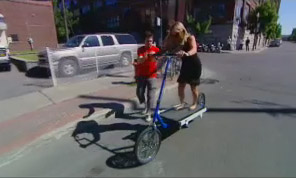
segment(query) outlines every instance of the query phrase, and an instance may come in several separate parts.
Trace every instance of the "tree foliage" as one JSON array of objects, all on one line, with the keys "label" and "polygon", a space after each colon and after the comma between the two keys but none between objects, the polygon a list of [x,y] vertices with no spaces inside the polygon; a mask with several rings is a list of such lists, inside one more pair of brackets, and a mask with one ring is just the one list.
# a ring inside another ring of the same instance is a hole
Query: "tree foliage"
[{"label": "tree foliage", "polygon": [[289,40],[296,41],[296,28],[294,28],[290,37],[289,36]]},{"label": "tree foliage", "polygon": [[196,33],[194,34],[199,37],[209,33],[211,33],[210,27],[212,23],[212,17],[209,17],[209,19],[205,21],[201,22],[197,22],[193,16],[189,15],[187,15],[187,22],[189,26],[189,28],[194,32],[192,33]]},{"label": "tree foliage", "polygon": [[277,8],[277,4],[273,2],[269,1],[266,1],[266,2],[262,4],[255,9],[249,14],[248,21],[248,28],[251,32],[252,33],[262,34],[268,39],[277,38],[281,37],[281,25],[277,23],[279,17],[278,15]]},{"label": "tree foliage", "polygon": [[[66,37],[66,31],[64,17],[64,13],[61,7],[61,0],[53,0],[53,4],[55,20],[56,30],[57,28],[58,40],[61,41],[65,41]],[[66,8],[65,12],[67,21],[68,31],[70,36],[74,35],[74,26],[78,24],[79,22],[79,16],[75,15],[74,14],[71,10]]]}]

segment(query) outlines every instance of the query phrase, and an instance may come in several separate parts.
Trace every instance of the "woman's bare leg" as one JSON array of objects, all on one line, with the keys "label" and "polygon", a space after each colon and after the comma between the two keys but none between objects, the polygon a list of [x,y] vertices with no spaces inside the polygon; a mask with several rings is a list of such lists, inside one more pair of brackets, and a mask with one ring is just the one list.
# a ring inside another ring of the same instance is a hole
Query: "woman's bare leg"
[{"label": "woman's bare leg", "polygon": [[180,109],[184,108],[185,104],[184,100],[185,98],[185,91],[186,83],[179,83],[178,88],[178,94],[180,102],[180,104],[176,106],[176,110],[180,110]]},{"label": "woman's bare leg", "polygon": [[199,91],[197,86],[195,85],[191,85],[191,89],[192,93],[193,101],[192,105],[190,106],[190,110],[192,110],[196,109],[198,100]]}]

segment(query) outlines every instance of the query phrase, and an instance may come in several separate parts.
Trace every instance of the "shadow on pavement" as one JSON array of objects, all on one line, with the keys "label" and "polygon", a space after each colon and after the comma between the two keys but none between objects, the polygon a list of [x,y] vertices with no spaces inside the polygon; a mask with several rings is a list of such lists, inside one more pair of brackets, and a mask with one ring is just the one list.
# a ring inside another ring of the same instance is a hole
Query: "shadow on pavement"
[{"label": "shadow on pavement", "polygon": [[215,79],[204,78],[206,79],[201,78],[201,84],[214,84],[219,83],[219,80]]},{"label": "shadow on pavement", "polygon": [[131,78],[131,76],[123,74],[107,74],[104,76],[111,77],[124,78]]},{"label": "shadow on pavement", "polygon": [[51,74],[50,76],[50,71],[48,69],[39,67],[34,67],[32,68],[26,72],[26,76],[32,78],[42,78],[46,79],[50,78]]},{"label": "shadow on pavement", "polygon": [[144,117],[145,116],[136,115],[140,112],[124,113],[125,108],[123,104],[112,102],[110,103],[91,103],[79,105],[79,108],[83,109],[87,109],[89,110],[88,114],[83,117],[83,118],[87,118],[92,115],[95,111],[95,108],[111,109],[111,111],[106,114],[105,117],[106,118],[107,118],[114,114],[115,116],[115,118],[127,119],[132,120],[139,119],[143,119]]},{"label": "shadow on pavement", "polygon": [[125,85],[132,86],[136,86],[136,82],[135,81],[129,82],[120,81],[118,82],[112,82],[112,84],[117,85]]},{"label": "shadow on pavement", "polygon": [[274,106],[285,107],[289,108],[289,106],[275,103],[273,102],[263,101],[255,99],[251,99],[253,100],[246,100],[232,101],[233,103],[242,104],[246,104],[244,103],[248,104],[252,104],[264,106]]},{"label": "shadow on pavement", "polygon": [[234,113],[265,113],[270,115],[274,117],[276,117],[280,115],[285,115],[291,117],[296,118],[296,108],[208,108],[208,112],[213,113],[225,113],[229,112]]},{"label": "shadow on pavement", "polygon": [[[136,110],[140,109],[139,108],[137,102],[130,99],[115,98],[109,97],[95,96],[85,95],[82,95],[78,96],[79,98],[92,99],[101,100],[114,101],[119,102],[120,105],[123,105],[120,103],[130,103],[131,105],[131,109]],[[116,109],[116,107],[110,105],[110,102],[109,105],[103,106],[103,108]],[[114,103],[114,104],[118,106],[118,103]],[[82,106],[81,104],[79,107]],[[95,102],[94,104],[96,104]]]},{"label": "shadow on pavement", "polygon": [[[135,143],[138,136],[143,130],[147,128],[147,125],[137,124],[122,123],[118,123],[107,125],[99,125],[94,119],[89,121],[81,121],[77,124],[75,129],[72,134],[72,136],[77,143],[78,143],[81,148],[87,148],[88,146],[95,145],[106,151],[107,151],[113,154],[111,157],[106,160],[106,166],[117,169],[123,169],[134,168],[142,165],[137,161],[134,151],[134,144],[132,145],[113,149],[109,148],[102,143],[98,143],[101,139],[101,134],[106,132],[119,131],[133,131],[132,133],[120,139],[125,140],[130,140]],[[165,122],[171,126],[167,129],[159,128],[162,135],[162,140],[167,138],[176,132],[178,128],[175,121],[164,119]],[[116,138],[111,141],[116,143]]]},{"label": "shadow on pavement", "polygon": [[0,73],[9,73],[11,71],[6,69],[7,68],[1,67],[0,68]]},{"label": "shadow on pavement", "polygon": [[[121,169],[131,168],[141,166],[136,159],[134,152],[134,145],[119,148],[111,149],[99,143],[101,138],[101,134],[105,132],[124,130],[129,131],[136,131],[125,137],[121,140],[126,140],[128,139],[134,142],[137,137],[137,135],[140,131],[145,129],[146,127],[145,125],[135,124],[122,123],[118,123],[107,125],[99,125],[96,121],[90,120],[92,121],[82,121],[77,124],[76,128],[72,134],[72,136],[77,143],[78,143],[81,148],[86,148],[91,145],[95,145],[106,151],[110,152],[114,155],[107,159],[106,162],[107,166],[114,168]],[[113,141],[116,142],[116,140]]]}]

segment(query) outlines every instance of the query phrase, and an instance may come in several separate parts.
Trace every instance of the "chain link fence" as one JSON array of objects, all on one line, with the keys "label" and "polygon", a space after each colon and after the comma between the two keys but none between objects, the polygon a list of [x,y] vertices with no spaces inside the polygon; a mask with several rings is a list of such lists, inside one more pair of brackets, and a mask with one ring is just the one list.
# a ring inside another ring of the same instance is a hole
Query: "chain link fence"
[{"label": "chain link fence", "polygon": [[96,54],[93,56],[82,56],[78,59],[77,57],[71,57],[71,55],[67,55],[67,57],[63,57],[57,56],[59,52],[55,49],[47,48],[44,54],[39,56],[39,66],[49,67],[54,86],[91,80],[106,76],[119,76],[123,74],[130,73],[134,73],[133,58],[134,55],[128,55],[121,57],[121,60],[112,60],[112,58],[105,58]]}]

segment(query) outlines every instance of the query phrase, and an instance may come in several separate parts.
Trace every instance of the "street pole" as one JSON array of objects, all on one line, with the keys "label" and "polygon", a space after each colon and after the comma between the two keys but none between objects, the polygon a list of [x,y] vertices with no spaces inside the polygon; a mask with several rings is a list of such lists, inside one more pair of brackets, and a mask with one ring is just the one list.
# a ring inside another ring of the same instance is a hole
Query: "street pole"
[{"label": "street pole", "polygon": [[69,39],[69,35],[68,31],[67,18],[65,4],[64,0],[62,0],[63,9],[64,19],[65,27],[67,42]]},{"label": "street pole", "polygon": [[162,8],[162,0],[160,0],[160,46],[162,46],[163,32],[163,23]]}]

